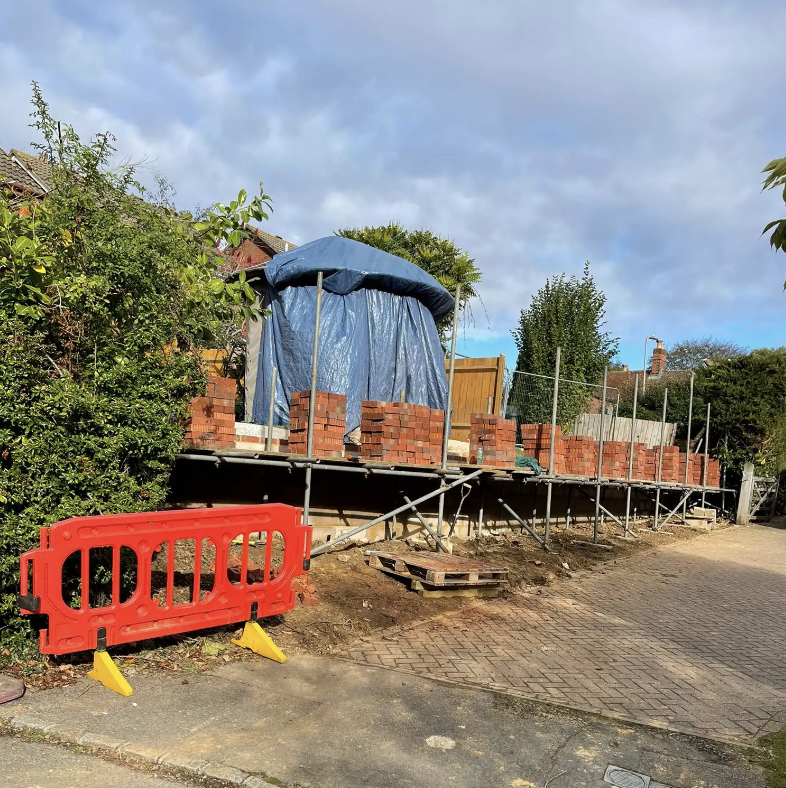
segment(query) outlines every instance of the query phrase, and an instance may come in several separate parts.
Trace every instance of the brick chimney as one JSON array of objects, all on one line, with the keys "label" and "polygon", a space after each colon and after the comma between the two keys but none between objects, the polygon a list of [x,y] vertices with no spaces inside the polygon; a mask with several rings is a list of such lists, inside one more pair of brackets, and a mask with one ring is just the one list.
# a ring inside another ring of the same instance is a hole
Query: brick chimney
[{"label": "brick chimney", "polygon": [[658,377],[665,370],[666,364],[667,352],[663,345],[663,341],[659,340],[658,339],[656,348],[653,349],[650,375],[653,377]]}]

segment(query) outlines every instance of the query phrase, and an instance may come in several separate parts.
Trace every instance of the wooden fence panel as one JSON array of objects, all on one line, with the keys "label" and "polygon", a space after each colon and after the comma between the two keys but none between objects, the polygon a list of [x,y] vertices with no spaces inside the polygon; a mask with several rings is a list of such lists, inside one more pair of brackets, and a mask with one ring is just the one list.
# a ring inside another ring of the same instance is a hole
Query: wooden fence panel
[{"label": "wooden fence panel", "polygon": [[[632,419],[622,417],[615,419],[611,416],[606,416],[604,430],[604,440],[610,440],[631,441]],[[635,441],[647,444],[651,448],[660,445],[661,422],[637,419]],[[575,420],[573,434],[578,435],[586,435],[599,438],[601,414],[582,414]],[[676,424],[667,422],[665,426],[664,441],[665,445],[673,445],[676,437]]]},{"label": "wooden fence panel", "polygon": [[[488,397],[492,397],[492,413],[499,414],[501,410],[501,405],[505,364],[504,354],[498,357],[484,358],[457,358],[455,364],[454,388],[452,402],[453,409],[451,435],[451,439],[465,441],[469,440],[470,418],[471,413],[486,413],[488,408]],[[446,361],[446,370],[450,363]]]}]

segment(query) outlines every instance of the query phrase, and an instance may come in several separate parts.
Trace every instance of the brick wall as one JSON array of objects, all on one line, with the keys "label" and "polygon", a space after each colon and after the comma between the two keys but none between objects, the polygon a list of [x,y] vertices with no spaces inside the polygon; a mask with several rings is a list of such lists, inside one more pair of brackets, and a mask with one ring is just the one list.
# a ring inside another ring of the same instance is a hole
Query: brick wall
[{"label": "brick wall", "polygon": [[203,448],[233,448],[235,440],[235,400],[237,393],[237,383],[234,379],[212,376],[208,379],[206,396],[192,399],[190,405],[190,415],[187,420],[184,441],[186,445]]},{"label": "brick wall", "polygon": [[[555,435],[554,473],[591,478],[596,478],[599,445],[597,440],[589,436],[563,436],[558,425]],[[525,456],[534,457],[543,468],[548,467],[551,425],[520,425],[522,443]],[[604,441],[602,476],[606,478],[626,479],[628,475],[630,443],[625,441]],[[659,447],[647,448],[646,444],[636,442],[633,446],[632,479],[646,481],[657,481]],[[661,481],[684,484],[686,456],[677,446],[664,446]],[[692,454],[688,485],[702,485],[703,455]],[[710,460],[707,469],[707,486],[720,487],[720,466],[718,460]],[[469,450],[474,451],[472,443]]]},{"label": "brick wall", "polygon": [[[344,434],[346,430],[346,397],[342,395],[318,391],[316,395],[313,442],[312,447],[313,455],[320,457],[343,457]],[[309,410],[311,391],[301,391],[292,395],[290,402],[290,419],[289,450],[291,454],[307,454],[308,426]]]},{"label": "brick wall", "polygon": [[495,415],[479,413],[470,415],[469,458],[469,464],[478,464],[478,450],[482,449],[482,465],[505,467],[515,467],[516,452],[515,447],[516,426],[515,421],[507,420]]},{"label": "brick wall", "polygon": [[[524,455],[535,459],[541,467],[548,468],[549,464],[551,425],[545,424],[521,424],[520,429],[521,442],[523,449]],[[566,454],[566,449],[561,427],[557,424],[555,434],[554,467],[551,472],[558,474],[566,472],[565,458]]]},{"label": "brick wall", "polygon": [[240,246],[232,250],[228,256],[227,261],[224,267],[226,270],[233,271],[246,268],[251,266],[270,261],[272,257],[258,246],[250,239],[246,238]]},{"label": "brick wall", "polygon": [[367,460],[400,464],[430,465],[441,461],[445,412],[414,404],[376,401],[363,401],[361,416],[361,457]]}]

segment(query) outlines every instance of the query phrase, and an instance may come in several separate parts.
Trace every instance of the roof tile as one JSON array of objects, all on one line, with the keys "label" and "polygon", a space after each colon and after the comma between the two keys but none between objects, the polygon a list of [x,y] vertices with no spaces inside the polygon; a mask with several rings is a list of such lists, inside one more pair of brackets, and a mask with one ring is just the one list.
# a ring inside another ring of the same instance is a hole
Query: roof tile
[{"label": "roof tile", "polygon": [[20,187],[38,195],[44,194],[38,183],[21,167],[14,162],[9,154],[0,149],[0,185],[4,185]]}]

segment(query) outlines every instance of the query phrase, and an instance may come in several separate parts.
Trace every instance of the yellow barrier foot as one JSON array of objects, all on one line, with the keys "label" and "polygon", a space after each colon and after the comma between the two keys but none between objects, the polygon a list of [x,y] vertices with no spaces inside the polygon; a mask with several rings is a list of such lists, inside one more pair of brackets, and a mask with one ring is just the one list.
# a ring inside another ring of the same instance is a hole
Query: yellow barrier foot
[{"label": "yellow barrier foot", "polygon": [[127,697],[133,695],[133,690],[107,652],[102,650],[94,652],[94,669],[87,674],[90,678],[98,681],[111,690],[119,694]]},{"label": "yellow barrier foot", "polygon": [[281,663],[285,662],[286,658],[282,651],[277,647],[256,621],[249,621],[245,625],[242,635],[239,639],[232,639],[232,643],[241,647],[247,648],[260,655]]}]

